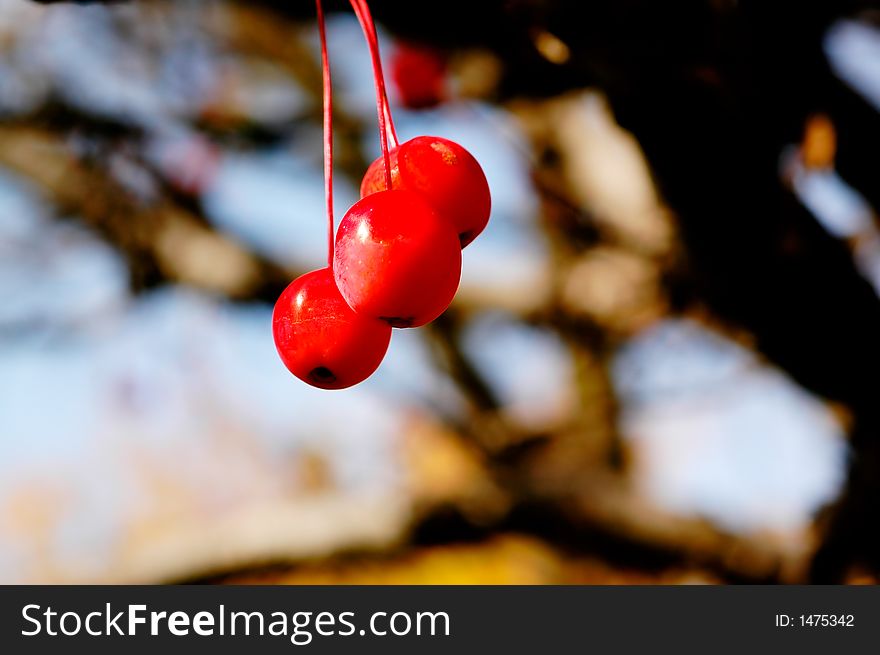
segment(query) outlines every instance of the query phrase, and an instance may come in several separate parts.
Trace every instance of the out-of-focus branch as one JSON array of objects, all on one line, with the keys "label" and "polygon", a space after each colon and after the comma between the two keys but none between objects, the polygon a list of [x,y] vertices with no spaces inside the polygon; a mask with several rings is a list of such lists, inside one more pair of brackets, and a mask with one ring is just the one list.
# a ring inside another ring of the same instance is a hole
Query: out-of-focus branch
[{"label": "out-of-focus branch", "polygon": [[[313,100],[315,124],[320,124],[321,117],[322,81],[320,65],[314,50],[309,48],[303,37],[303,32],[299,30],[288,20],[279,20],[270,3],[253,3],[233,2],[225,6],[229,13],[222,20],[208,21],[207,28],[237,52],[255,55],[274,62],[281,66]],[[339,170],[359,181],[368,164],[364,158],[361,146],[364,127],[358,119],[349,113],[341,103],[334,103],[334,161]],[[314,3],[295,3],[306,5],[308,10],[314,11]]]},{"label": "out-of-focus branch", "polygon": [[615,549],[619,549],[629,565],[645,564],[653,559],[687,564],[713,571],[725,578],[756,582],[803,582],[809,560],[809,546],[794,551],[791,546],[777,543],[763,535],[748,536],[725,532],[706,520],[672,514],[649,502],[628,478],[602,468],[579,472],[575,477],[551,479],[543,474],[531,487],[534,501],[555,508],[565,517],[574,533],[583,532],[581,545],[593,542],[613,544],[602,549],[602,554],[613,561],[616,556]]},{"label": "out-of-focus branch", "polygon": [[134,288],[148,287],[167,281],[176,281],[239,299],[273,299],[293,274],[245,249],[236,241],[211,229],[203,220],[180,207],[163,200],[150,205],[140,202],[108,176],[105,170],[97,169],[75,157],[66,146],[64,137],[43,128],[9,124],[0,126],[0,164],[25,177],[43,191],[64,215],[77,217],[116,247],[128,261]]}]

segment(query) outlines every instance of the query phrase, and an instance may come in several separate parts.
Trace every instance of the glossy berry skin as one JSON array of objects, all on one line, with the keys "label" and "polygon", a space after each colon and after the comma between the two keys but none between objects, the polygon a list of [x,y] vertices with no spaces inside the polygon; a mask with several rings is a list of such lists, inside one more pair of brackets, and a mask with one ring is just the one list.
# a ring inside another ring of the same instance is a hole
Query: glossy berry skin
[{"label": "glossy berry skin", "polygon": [[448,307],[457,290],[461,274],[461,251],[456,233],[419,194],[401,189],[375,193],[355,203],[342,220],[338,230],[335,245],[334,273],[337,285],[343,297],[358,314],[381,319],[395,327],[418,327],[435,319]]},{"label": "glossy berry skin", "polygon": [[391,64],[391,76],[398,93],[400,103],[410,109],[424,109],[436,106],[445,98],[446,59],[443,53],[437,49],[413,43],[400,42],[393,54]]},{"label": "glossy berry skin", "polygon": [[330,269],[325,268],[302,275],[291,283],[279,297],[273,312],[273,334],[277,350],[283,362],[294,375],[310,385],[324,389],[342,389],[355,385],[369,377],[378,367],[385,355],[390,341],[391,329],[387,323],[354,313],[339,293]]},{"label": "glossy berry skin", "polygon": [[[381,156],[370,164],[362,180],[360,191],[360,196],[362,199],[374,193],[387,190],[384,163],[384,158]],[[399,147],[390,150],[389,157],[392,186],[393,189],[401,189],[399,163],[398,159]]]},{"label": "glossy berry skin", "polygon": [[[403,143],[391,153],[392,188],[413,191],[423,195],[432,207],[451,224],[459,236],[462,249],[480,234],[488,223],[491,207],[491,197],[485,174],[476,159],[459,144],[444,138],[432,136],[420,136]],[[370,165],[363,179],[361,187],[361,198],[385,188],[384,162],[381,157]]]}]

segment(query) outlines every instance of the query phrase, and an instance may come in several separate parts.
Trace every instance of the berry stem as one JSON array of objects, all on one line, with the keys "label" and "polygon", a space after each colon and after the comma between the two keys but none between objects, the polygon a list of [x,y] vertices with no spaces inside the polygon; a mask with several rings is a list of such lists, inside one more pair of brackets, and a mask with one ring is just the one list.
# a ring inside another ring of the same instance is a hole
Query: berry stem
[{"label": "berry stem", "polygon": [[[399,144],[396,129],[391,112],[384,75],[381,65],[381,57],[379,57],[378,82],[381,86],[383,97],[383,106],[386,117],[388,138],[390,142],[391,148],[396,148]],[[379,44],[376,26],[368,5],[367,0],[356,0],[360,6],[359,19],[365,22],[370,33],[367,37],[367,41],[371,56],[375,50],[378,57],[379,48]],[[354,13],[359,14],[356,8]]]},{"label": "berry stem", "polygon": [[386,95],[384,103],[387,117],[388,134],[391,148],[395,149],[399,146],[399,142],[395,126],[393,120],[388,100]]},{"label": "berry stem", "polygon": [[324,12],[323,11],[322,0],[316,0],[317,19],[321,45],[323,104],[323,142],[324,146],[323,159],[325,195],[327,214],[328,242],[328,266],[332,268],[334,257],[334,237],[335,227],[333,201],[333,120],[332,83],[328,52]]},{"label": "berry stem", "polygon": [[360,24],[371,55],[377,100],[377,111],[381,146],[385,172],[386,189],[390,190],[392,185],[389,146],[389,140],[393,141],[396,147],[397,140],[387,96],[376,29],[366,0],[349,0]]}]

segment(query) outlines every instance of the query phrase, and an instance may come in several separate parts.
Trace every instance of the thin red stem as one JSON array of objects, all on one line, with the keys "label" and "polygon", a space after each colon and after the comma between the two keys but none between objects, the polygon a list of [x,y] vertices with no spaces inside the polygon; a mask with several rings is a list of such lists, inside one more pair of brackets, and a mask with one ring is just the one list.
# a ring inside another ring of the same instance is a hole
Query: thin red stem
[{"label": "thin red stem", "polygon": [[390,105],[386,94],[384,98],[384,108],[386,115],[388,134],[392,149],[399,147],[399,141],[391,112]]},{"label": "thin red stem", "polygon": [[377,100],[377,112],[381,147],[384,164],[386,184],[386,189],[391,189],[392,185],[389,146],[389,133],[396,143],[396,134],[393,127],[382,68],[377,32],[366,0],[349,0],[362,28],[371,55]]},{"label": "thin red stem", "polygon": [[332,268],[334,257],[334,239],[335,227],[333,201],[333,122],[332,81],[328,53],[326,31],[322,0],[316,0],[317,19],[321,44],[322,79],[323,93],[323,138],[324,148],[323,157],[325,196],[327,212],[328,242],[328,266]]},{"label": "thin red stem", "polygon": [[[383,104],[388,130],[388,135],[392,148],[396,148],[399,144],[396,129],[391,112],[383,71],[381,65],[381,57],[379,57],[379,80],[381,85],[383,97]],[[360,6],[359,21],[363,16],[363,21],[366,23],[370,33],[367,37],[367,42],[371,53],[376,52],[378,57],[379,45],[377,30],[371,13],[368,5],[367,0],[357,0]]]}]

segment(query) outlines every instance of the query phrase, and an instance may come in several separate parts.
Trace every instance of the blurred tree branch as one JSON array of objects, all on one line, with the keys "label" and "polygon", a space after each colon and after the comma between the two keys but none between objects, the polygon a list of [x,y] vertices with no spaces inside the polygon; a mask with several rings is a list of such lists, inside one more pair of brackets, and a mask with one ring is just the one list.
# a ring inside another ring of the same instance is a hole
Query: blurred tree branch
[{"label": "blurred tree branch", "polygon": [[145,205],[111,179],[104,169],[89,164],[71,153],[65,142],[65,135],[25,124],[7,124],[0,125],[0,164],[34,182],[52,201],[61,213],[76,216],[118,249],[129,265],[133,289],[138,290],[171,280],[222,294],[234,299],[273,298],[282,290],[292,273],[243,248],[238,242],[208,227],[203,220],[186,209],[167,201]]}]

